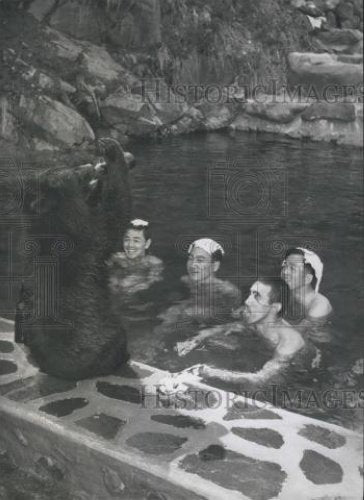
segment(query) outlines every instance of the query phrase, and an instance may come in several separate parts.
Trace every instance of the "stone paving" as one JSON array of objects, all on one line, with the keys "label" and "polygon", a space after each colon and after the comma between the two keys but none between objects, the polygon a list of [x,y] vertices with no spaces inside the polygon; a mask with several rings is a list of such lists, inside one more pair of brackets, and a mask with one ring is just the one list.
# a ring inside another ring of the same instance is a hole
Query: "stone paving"
[{"label": "stone paving", "polygon": [[46,469],[52,477],[72,482],[72,491],[67,498],[104,500],[114,498],[160,500],[166,499],[257,500],[279,499],[286,500],[362,499],[363,477],[363,436],[346,429],[249,400],[198,382],[188,387],[187,393],[164,397],[154,389],[165,379],[166,372],[135,362],[111,376],[75,382],[59,380],[41,373],[29,362],[23,349],[13,342],[13,323],[7,320],[0,321],[0,454],[10,453],[21,466],[34,466],[37,471]]}]

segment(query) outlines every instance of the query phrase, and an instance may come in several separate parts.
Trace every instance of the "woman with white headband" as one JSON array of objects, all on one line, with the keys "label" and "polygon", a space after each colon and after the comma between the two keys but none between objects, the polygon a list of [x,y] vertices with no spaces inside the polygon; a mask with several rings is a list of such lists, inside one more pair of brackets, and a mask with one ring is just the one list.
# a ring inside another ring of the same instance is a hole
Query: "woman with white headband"
[{"label": "woman with white headband", "polygon": [[[286,319],[291,320],[297,319],[308,326],[310,324],[322,324],[332,312],[332,307],[328,299],[323,294],[319,293],[319,289],[323,275],[323,263],[317,254],[307,249],[299,247],[289,249],[286,253],[285,258],[282,264],[281,276],[288,286],[289,292],[287,307]],[[312,332],[312,339],[321,342],[326,342],[330,339],[328,333],[320,332],[319,337],[316,332]]]},{"label": "woman with white headband", "polygon": [[107,263],[111,269],[110,274],[109,286],[116,295],[121,291],[120,297],[126,299],[138,292],[147,289],[154,283],[162,279],[163,264],[160,259],[148,253],[150,247],[152,242],[149,229],[149,222],[142,219],[134,219],[128,225],[123,238],[123,252],[116,252]]}]

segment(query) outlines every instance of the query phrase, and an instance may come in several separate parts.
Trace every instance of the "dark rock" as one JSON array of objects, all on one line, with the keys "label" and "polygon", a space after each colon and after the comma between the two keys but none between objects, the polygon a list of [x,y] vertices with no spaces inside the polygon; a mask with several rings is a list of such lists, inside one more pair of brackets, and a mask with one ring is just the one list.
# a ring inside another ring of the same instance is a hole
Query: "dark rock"
[{"label": "dark rock", "polygon": [[39,408],[39,410],[52,415],[59,417],[63,417],[71,414],[76,410],[83,408],[88,405],[88,400],[81,398],[70,398],[68,399],[58,400],[47,404]]},{"label": "dark rock", "polygon": [[11,374],[17,372],[18,368],[16,364],[14,362],[6,360],[1,360],[0,358],[0,376]]},{"label": "dark rock", "polygon": [[22,96],[19,103],[19,107],[22,113],[21,115],[22,119],[28,126],[39,130],[42,136],[52,144],[59,145],[72,146],[76,144],[80,144],[86,140],[94,140],[95,138],[93,130],[86,120],[76,111],[66,106],[60,102],[45,96],[38,98],[30,98]]},{"label": "dark rock", "polygon": [[199,453],[199,457],[202,461],[221,460],[225,459],[227,453],[225,448],[219,445],[210,445],[205,449],[200,451]]},{"label": "dark rock", "polygon": [[283,485],[286,475],[279,465],[271,462],[256,460],[246,456],[227,450],[224,458],[213,459],[213,458],[206,460],[205,456],[200,454],[186,456],[181,462],[180,467],[190,473],[196,474],[227,489],[236,490],[242,493],[253,500],[267,500],[274,497],[278,497]]},{"label": "dark rock", "polygon": [[116,435],[121,427],[126,424],[127,421],[101,413],[76,421],[76,424],[106,439],[113,439]]},{"label": "dark rock", "polygon": [[355,21],[355,15],[354,6],[352,2],[346,0],[342,0],[336,8],[336,12],[337,18],[339,22],[339,27],[344,27],[344,22],[347,22],[347,27],[352,28],[354,27]]},{"label": "dark rock", "polygon": [[300,463],[300,466],[308,480],[317,485],[324,484],[333,484],[340,483],[343,478],[343,471],[340,465],[336,462],[328,458],[313,450],[305,450],[303,457]]},{"label": "dark rock", "polygon": [[196,429],[204,429],[206,426],[203,420],[187,416],[188,415],[152,415],[151,420],[161,423],[179,428],[186,428],[190,427]]},{"label": "dark rock", "polygon": [[125,401],[136,404],[141,404],[143,400],[143,396],[142,391],[134,387],[125,385],[120,385],[112,384],[108,382],[102,382],[98,381],[96,385],[97,391],[107,397],[120,400]]},{"label": "dark rock", "polygon": [[301,4],[298,8],[301,12],[307,15],[314,17],[319,17],[323,15],[323,12],[316,6],[314,2],[310,1]]},{"label": "dark rock", "polygon": [[108,467],[103,467],[103,480],[106,487],[109,493],[113,496],[126,496],[127,493],[125,484],[121,479],[119,473]]},{"label": "dark rock", "polygon": [[260,408],[257,406],[250,405],[247,403],[242,402],[238,403],[234,403],[232,407],[227,412],[223,419],[227,421],[241,419],[260,419],[267,420],[278,419],[282,418],[277,414],[272,411]]},{"label": "dark rock", "polygon": [[276,431],[270,429],[264,428],[247,428],[233,427],[231,430],[233,433],[242,438],[256,443],[267,447],[272,448],[278,449],[282,447],[284,443],[284,441],[280,433]]},{"label": "dark rock", "polygon": [[327,101],[335,90],[337,93],[344,88],[352,88],[355,94],[360,94],[363,77],[363,69],[360,65],[354,64],[347,64],[342,62],[331,60],[331,62],[320,64],[313,64],[311,58],[307,58],[306,54],[292,53],[288,57],[289,63],[289,72],[288,77],[290,86],[293,88],[301,87],[304,93],[311,95],[317,99],[323,99]]},{"label": "dark rock", "polygon": [[337,60],[341,62],[352,64],[362,64],[363,62],[363,55],[361,54],[338,54],[337,56]]},{"label": "dark rock", "polygon": [[178,450],[187,440],[187,438],[172,434],[162,433],[145,432],[136,434],[129,438],[126,442],[127,445],[149,454],[157,455],[170,454]]},{"label": "dark rock", "polygon": [[57,481],[61,481],[66,476],[66,471],[64,467],[60,463],[56,462],[53,458],[46,456],[41,456],[37,461],[35,465],[35,469],[37,473],[42,475],[43,477],[46,476]]},{"label": "dark rock", "polygon": [[363,40],[363,34],[359,30],[349,29],[329,29],[331,30],[321,31],[316,34],[315,39],[319,41],[322,47],[330,51],[341,52],[345,53],[350,53],[355,50],[357,44]]},{"label": "dark rock", "polygon": [[0,341],[0,352],[3,353],[10,353],[14,351],[14,346],[12,343],[12,342],[1,340]]},{"label": "dark rock", "polygon": [[330,449],[335,449],[344,446],[346,442],[346,438],[342,435],[330,430],[319,426],[313,425],[307,425],[302,429],[300,430],[298,434],[305,437],[309,440],[320,444]]},{"label": "dark rock", "polygon": [[306,121],[325,120],[336,121],[351,122],[355,121],[356,117],[355,105],[348,103],[326,103],[322,102],[320,103],[314,103],[309,106],[301,115],[302,119]]},{"label": "dark rock", "polygon": [[37,374],[36,376],[24,381],[21,387],[12,391],[12,393],[7,395],[8,398],[14,401],[20,401],[25,402],[54,394],[70,391],[76,387],[76,383],[74,382],[58,379],[42,374]]}]

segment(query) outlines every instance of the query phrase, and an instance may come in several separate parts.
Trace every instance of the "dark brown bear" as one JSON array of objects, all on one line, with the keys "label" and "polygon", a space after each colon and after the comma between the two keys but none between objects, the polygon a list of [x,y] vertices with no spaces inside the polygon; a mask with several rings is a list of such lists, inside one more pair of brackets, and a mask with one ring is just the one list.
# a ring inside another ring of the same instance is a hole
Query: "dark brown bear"
[{"label": "dark brown bear", "polygon": [[108,279],[106,261],[120,246],[121,237],[130,215],[130,193],[128,177],[128,165],[121,147],[111,140],[100,140],[99,145],[105,164],[96,166],[95,155],[91,164],[71,168],[63,166],[42,171],[38,176],[25,175],[24,218],[29,222],[21,241],[22,252],[27,255],[33,269],[32,277],[23,283],[16,316],[16,341],[26,343],[34,360],[45,373],[67,379],[79,379],[109,374],[128,360],[126,334],[118,318],[113,315],[107,283]]}]

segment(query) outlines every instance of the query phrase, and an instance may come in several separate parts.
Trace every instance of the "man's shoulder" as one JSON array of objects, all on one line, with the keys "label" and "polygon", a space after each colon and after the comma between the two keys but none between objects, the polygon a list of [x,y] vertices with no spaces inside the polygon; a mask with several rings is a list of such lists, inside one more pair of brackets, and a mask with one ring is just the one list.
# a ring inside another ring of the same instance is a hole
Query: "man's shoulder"
[{"label": "man's shoulder", "polygon": [[219,278],[215,278],[215,286],[216,290],[220,291],[227,294],[234,295],[238,295],[241,293],[237,286],[227,280],[223,280]]},{"label": "man's shoulder", "polygon": [[332,307],[329,300],[323,295],[319,293],[318,293],[312,303],[309,310],[309,316],[313,318],[319,319],[320,318],[327,317],[332,311]]},{"label": "man's shoulder", "polygon": [[153,255],[147,255],[146,258],[147,263],[153,266],[161,266],[163,265],[163,261],[159,258]]},{"label": "man's shoulder", "polygon": [[282,352],[286,354],[290,353],[293,354],[305,346],[305,342],[300,332],[286,322],[283,322],[282,326],[280,329],[280,341],[277,348],[278,353]]}]

